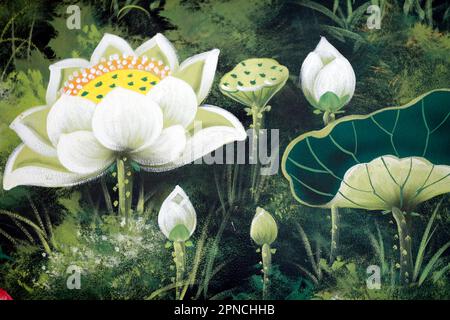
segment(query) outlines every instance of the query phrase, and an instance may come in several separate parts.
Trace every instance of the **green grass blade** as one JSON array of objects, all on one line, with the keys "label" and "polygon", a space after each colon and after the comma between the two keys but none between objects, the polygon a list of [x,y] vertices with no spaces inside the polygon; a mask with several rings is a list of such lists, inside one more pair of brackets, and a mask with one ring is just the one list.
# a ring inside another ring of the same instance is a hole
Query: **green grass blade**
[{"label": "green grass blade", "polygon": [[379,229],[378,223],[376,226],[377,230],[377,234],[378,240],[375,236],[375,235],[370,232],[369,235],[369,239],[373,248],[375,252],[378,256],[381,266],[382,272],[382,274],[386,274],[388,267],[385,254],[384,243],[380,228]]},{"label": "green grass blade", "polygon": [[370,3],[368,0],[367,2],[358,7],[353,13],[350,18],[348,22],[348,23],[352,28],[356,27],[356,26],[365,15],[366,11],[367,13],[367,9],[370,5]]},{"label": "green grass blade", "polygon": [[436,252],[430,260],[422,272],[417,285],[421,286],[426,279],[429,274],[432,270],[436,263],[444,252],[450,247],[450,241],[449,241]]},{"label": "green grass blade", "polygon": [[409,14],[414,3],[414,0],[405,0],[403,7],[403,11],[405,15],[409,15]]},{"label": "green grass blade", "polygon": [[4,237],[8,240],[15,246],[19,245],[18,244],[18,241],[13,237],[5,231],[4,230],[0,228],[0,235]]},{"label": "green grass blade", "polygon": [[333,7],[333,14],[336,14],[336,11],[339,5],[340,0],[334,0]]},{"label": "green grass blade", "polygon": [[419,1],[420,0],[416,0],[415,3],[415,8],[418,15],[419,16],[419,20],[422,21],[425,19],[425,12],[422,8]]},{"label": "green grass blade", "polygon": [[144,8],[138,5],[126,5],[119,10],[117,14],[118,19],[120,20],[126,15],[133,9],[135,9],[145,13],[148,18],[151,19],[150,13]]},{"label": "green grass blade", "polygon": [[450,263],[448,264],[433,274],[432,279],[433,283],[434,283],[438,282],[441,277],[449,271],[450,271]]},{"label": "green grass blade", "polygon": [[443,16],[443,21],[447,21],[450,17],[450,7],[448,7]]},{"label": "green grass blade", "polygon": [[316,3],[312,1],[305,0],[305,1],[300,2],[299,5],[306,7],[321,13],[326,16],[332,20],[341,27],[343,28],[345,27],[345,23],[335,14],[329,9],[326,7],[320,4]]},{"label": "green grass blade", "polygon": [[35,204],[29,195],[27,197],[33,212],[38,223],[46,238],[48,237],[46,230],[39,212]]},{"label": "green grass blade", "polygon": [[425,14],[427,22],[431,27],[433,24],[433,13],[432,0],[426,0],[425,7]]},{"label": "green grass blade", "polygon": [[15,224],[24,234],[28,240],[30,244],[36,244],[35,240],[28,231],[17,219],[13,219],[13,220]]},{"label": "green grass blade", "polygon": [[364,43],[366,42],[364,38],[360,35],[354,32],[347,30],[346,29],[332,26],[322,26],[323,29],[332,35],[338,36],[342,38],[344,43],[346,38],[347,38]]},{"label": "green grass blade", "polygon": [[417,279],[419,275],[420,270],[422,266],[424,256],[427,245],[433,234],[433,233],[430,234],[431,229],[433,225],[439,209],[442,202],[442,199],[436,206],[428,222],[420,243],[415,263],[413,275],[413,281],[414,283]]},{"label": "green grass blade", "polygon": [[296,223],[296,226],[300,235],[302,241],[309,260],[311,265],[311,266],[316,274],[318,274],[318,268],[319,270],[318,261],[315,261],[315,258],[313,253],[312,250],[311,244],[307,235],[304,230],[299,223]]},{"label": "green grass blade", "polygon": [[352,0],[347,0],[347,14],[348,20],[347,20],[348,22],[351,17],[353,13],[352,2]]},{"label": "green grass blade", "polygon": [[13,219],[16,219],[21,221],[25,223],[34,229],[42,244],[45,251],[49,254],[51,253],[51,250],[45,238],[45,234],[35,223],[28,219],[21,216],[21,215],[4,210],[0,210],[0,215],[5,215]]}]

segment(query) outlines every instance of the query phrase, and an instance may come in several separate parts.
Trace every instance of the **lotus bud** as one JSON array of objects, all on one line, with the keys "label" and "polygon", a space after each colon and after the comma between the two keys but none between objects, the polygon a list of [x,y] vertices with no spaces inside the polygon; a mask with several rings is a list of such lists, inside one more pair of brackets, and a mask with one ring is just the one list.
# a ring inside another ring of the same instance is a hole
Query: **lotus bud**
[{"label": "lotus bud", "polygon": [[183,242],[188,240],[195,230],[197,221],[196,213],[194,208],[188,197],[182,188],[177,185],[175,188],[164,201],[161,206],[158,217],[158,223],[161,230],[168,239],[175,242],[181,241]]},{"label": "lotus bud", "polygon": [[325,37],[321,37],[321,39],[314,51],[308,54],[301,67],[300,75],[301,87],[306,98],[311,105],[323,112],[334,113],[338,111],[350,101],[354,93],[356,80],[354,71],[348,60],[333,46],[327,41]]},{"label": "lotus bud", "polygon": [[271,214],[262,208],[258,207],[256,210],[256,213],[252,221],[250,234],[252,239],[260,246],[262,246],[266,244],[269,245],[275,241],[277,237],[278,231],[277,223],[271,215]]}]

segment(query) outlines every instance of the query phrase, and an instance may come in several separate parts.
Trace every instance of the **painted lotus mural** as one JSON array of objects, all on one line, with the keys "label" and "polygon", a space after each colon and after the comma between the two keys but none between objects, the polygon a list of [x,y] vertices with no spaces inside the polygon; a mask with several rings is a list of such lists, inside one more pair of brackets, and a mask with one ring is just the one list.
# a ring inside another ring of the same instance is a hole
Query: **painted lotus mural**
[{"label": "painted lotus mural", "polygon": [[77,3],[20,0],[1,4],[0,149],[0,300],[61,299],[181,300],[450,299],[450,111],[449,4],[439,6],[431,1],[212,1],[85,1]]}]

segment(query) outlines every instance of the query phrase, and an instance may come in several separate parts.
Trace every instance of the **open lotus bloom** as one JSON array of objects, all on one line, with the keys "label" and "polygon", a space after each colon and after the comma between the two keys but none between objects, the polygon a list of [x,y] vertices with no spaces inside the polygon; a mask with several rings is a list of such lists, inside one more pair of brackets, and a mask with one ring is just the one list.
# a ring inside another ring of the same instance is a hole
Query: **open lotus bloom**
[{"label": "open lotus bloom", "polygon": [[185,241],[189,239],[195,230],[197,221],[196,213],[194,208],[188,197],[182,188],[177,186],[164,201],[161,206],[158,217],[158,223],[161,230],[168,239],[172,241]]},{"label": "open lotus bloom", "polygon": [[21,185],[56,187],[75,185],[98,177],[119,157],[128,157],[146,171],[160,172],[170,170],[193,161],[228,143],[246,139],[245,130],[237,118],[223,109],[213,106],[199,106],[208,94],[213,82],[219,53],[217,49],[193,56],[179,65],[177,55],[171,43],[162,35],[158,34],[134,50],[121,37],[106,34],[93,52],[90,61],[82,59],[66,59],[50,66],[50,79],[46,96],[46,105],[33,108],[18,116],[10,126],[24,142],[11,155],[5,168],[3,183],[5,190]]},{"label": "open lotus bloom", "polygon": [[302,65],[300,75],[301,87],[306,98],[310,104],[319,110],[326,112],[336,112],[348,103],[354,94],[356,81],[354,70],[348,60],[333,46],[327,41],[325,37],[321,37],[321,40],[313,52],[309,53]]}]

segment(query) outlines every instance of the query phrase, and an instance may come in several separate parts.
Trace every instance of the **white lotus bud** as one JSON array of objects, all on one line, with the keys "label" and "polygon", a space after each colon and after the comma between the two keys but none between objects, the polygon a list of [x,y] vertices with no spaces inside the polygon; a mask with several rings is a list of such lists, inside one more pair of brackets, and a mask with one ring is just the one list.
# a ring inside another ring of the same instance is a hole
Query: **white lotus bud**
[{"label": "white lotus bud", "polygon": [[189,239],[195,230],[197,221],[196,213],[194,208],[188,197],[182,188],[177,185],[175,188],[164,201],[161,206],[158,217],[158,223],[161,230],[166,237],[171,241],[185,241]]},{"label": "white lotus bud", "polygon": [[277,224],[271,214],[262,208],[258,207],[256,210],[256,213],[252,221],[250,233],[251,237],[258,245],[262,246],[265,244],[269,245],[275,241],[277,237],[278,233],[278,229]]},{"label": "white lotus bud", "polygon": [[301,67],[300,76],[301,86],[306,99],[316,108],[322,111],[327,111],[333,113],[337,111],[347,104],[353,96],[355,88],[356,80],[354,71],[348,60],[333,46],[327,41],[325,37],[321,37],[321,39],[314,51],[308,54]]}]

